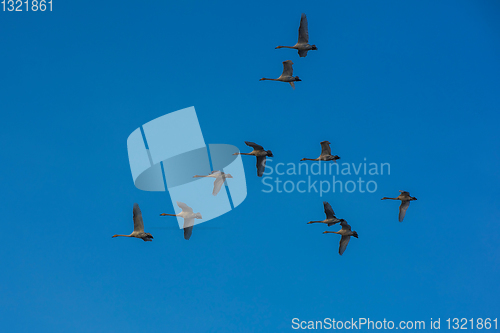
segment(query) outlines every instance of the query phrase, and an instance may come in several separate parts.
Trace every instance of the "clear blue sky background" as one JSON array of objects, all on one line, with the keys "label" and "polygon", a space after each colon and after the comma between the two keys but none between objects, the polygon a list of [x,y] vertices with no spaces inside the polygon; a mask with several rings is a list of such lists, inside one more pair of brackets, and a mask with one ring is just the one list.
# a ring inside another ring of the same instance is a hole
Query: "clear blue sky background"
[{"label": "clear blue sky background", "polygon": [[[0,325],[5,332],[290,332],[292,317],[307,320],[369,318],[376,320],[426,320],[439,317],[500,317],[499,145],[500,7],[498,1],[414,1],[246,2],[88,1],[54,1],[54,12],[30,13],[0,12],[0,74],[2,223],[0,290]],[[174,219],[160,218],[159,213],[174,211],[167,193],[142,192],[133,186],[125,139],[135,128],[163,114],[194,105],[207,143],[230,143],[247,152],[244,140],[255,141],[274,151],[275,162],[292,162],[319,155],[319,141],[328,140],[343,162],[391,163],[391,176],[372,177],[378,184],[377,193],[330,193],[322,198],[316,193],[262,193],[265,187],[255,173],[255,158],[244,157],[249,193],[244,203],[226,215],[195,228],[191,241],[185,241]],[[337,254],[339,236],[321,234],[327,228],[305,222],[324,218],[322,200],[330,201],[338,216],[346,219],[359,234],[342,257]],[[274,50],[275,45],[294,45],[301,12],[308,14],[310,39],[320,49],[301,59],[294,50]],[[156,238],[151,242],[110,236],[132,231],[132,203],[141,205],[146,228]],[[302,78],[295,90],[280,82],[259,82],[259,78],[280,76],[282,60],[294,61],[294,73]],[[419,199],[410,206],[404,223],[397,222],[398,202],[380,201],[382,196],[397,196],[399,190],[407,190]]]}]

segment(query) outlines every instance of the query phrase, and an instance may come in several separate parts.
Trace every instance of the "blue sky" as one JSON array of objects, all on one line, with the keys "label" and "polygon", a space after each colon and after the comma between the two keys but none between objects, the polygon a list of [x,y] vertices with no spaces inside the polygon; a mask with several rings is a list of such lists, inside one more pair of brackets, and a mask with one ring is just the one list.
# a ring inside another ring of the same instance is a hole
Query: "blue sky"
[{"label": "blue sky", "polygon": [[[369,318],[373,320],[426,320],[439,317],[496,318],[500,313],[500,279],[499,172],[500,5],[495,1],[412,1],[254,2],[241,4],[216,2],[116,1],[54,2],[54,12],[0,12],[2,132],[3,237],[1,242],[0,325],[11,332],[265,332],[292,331],[292,318],[307,320]],[[158,215],[174,211],[167,193],[142,192],[133,186],[126,148],[127,137],[137,127],[161,115],[194,105],[207,143],[232,144],[247,152],[244,141],[255,141],[274,152],[273,164],[319,155],[319,141],[329,140],[343,163],[377,162],[391,164],[391,175],[371,177],[378,185],[376,193],[263,193],[264,185],[255,173],[255,159],[243,156],[248,188],[248,198],[236,209],[195,229],[190,241],[185,241],[175,223]],[[322,200],[329,200],[338,216],[347,220],[360,237],[352,240],[343,256],[337,255],[339,235],[321,234],[327,228],[305,222],[324,218]],[[273,49],[278,45],[294,45],[301,12],[308,15],[310,39],[319,48],[300,59],[295,50]],[[132,203],[141,205],[147,233],[155,235],[152,242],[110,236],[132,231]],[[294,61],[294,73],[302,79],[293,91],[287,83],[258,81],[262,77],[279,77],[284,59]],[[419,199],[411,204],[403,224],[397,221],[398,203],[379,198],[398,195],[398,190],[406,190]]]}]

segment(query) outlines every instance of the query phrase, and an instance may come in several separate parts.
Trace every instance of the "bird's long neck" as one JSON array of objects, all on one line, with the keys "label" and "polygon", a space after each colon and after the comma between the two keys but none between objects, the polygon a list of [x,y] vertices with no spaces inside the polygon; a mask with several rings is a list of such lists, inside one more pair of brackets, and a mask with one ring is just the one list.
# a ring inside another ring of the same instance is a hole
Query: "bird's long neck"
[{"label": "bird's long neck", "polygon": [[253,155],[250,153],[236,153],[233,155]]},{"label": "bird's long neck", "polygon": [[263,78],[259,80],[263,81],[261,80],[266,80],[279,81],[278,79],[268,78]]},{"label": "bird's long neck", "polygon": [[160,216],[178,216],[175,214],[169,214],[164,213],[160,214]]},{"label": "bird's long neck", "polygon": [[307,160],[312,161],[316,161],[319,159],[314,159],[304,158],[300,161]]},{"label": "bird's long neck", "polygon": [[204,177],[208,177],[210,176],[196,175],[192,177],[195,178]]},{"label": "bird's long neck", "polygon": [[324,223],[324,221],[312,221],[308,222],[308,224],[317,223]]},{"label": "bird's long neck", "polygon": [[277,46],[276,49],[285,48],[294,49],[294,47],[292,46]]},{"label": "bird's long neck", "polygon": [[397,198],[393,198],[385,197],[380,200],[389,200],[387,199],[394,200],[400,200]]},{"label": "bird's long neck", "polygon": [[117,237],[133,237],[130,235],[122,235],[116,234],[118,235],[113,235],[112,238]]},{"label": "bird's long neck", "polygon": [[323,233],[331,233],[340,234],[340,232],[332,231],[326,231]]}]

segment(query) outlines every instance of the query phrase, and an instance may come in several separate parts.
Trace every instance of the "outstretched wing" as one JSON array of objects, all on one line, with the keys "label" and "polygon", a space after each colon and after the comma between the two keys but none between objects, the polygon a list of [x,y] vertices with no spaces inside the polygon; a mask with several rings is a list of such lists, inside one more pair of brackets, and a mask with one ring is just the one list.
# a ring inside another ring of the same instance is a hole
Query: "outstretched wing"
[{"label": "outstretched wing", "polygon": [[290,60],[288,60],[283,62],[283,71],[282,76],[293,76],[293,66],[292,68],[293,62]]},{"label": "outstretched wing", "polygon": [[262,146],[252,142],[245,141],[245,143],[246,145],[251,147],[255,150],[257,151],[260,150],[264,150],[264,148]]},{"label": "outstretched wing", "polygon": [[302,12],[301,19],[299,28],[299,32],[298,43],[308,43],[309,39],[308,30],[308,23],[306,15],[303,13]]},{"label": "outstretched wing", "polygon": [[143,232],[144,231],[144,227],[143,222],[142,213],[137,203],[134,203],[133,210],[134,232],[135,231]]},{"label": "outstretched wing", "polygon": [[319,144],[321,144],[321,148],[322,148],[321,152],[321,156],[326,155],[331,155],[330,141],[323,141]]},{"label": "outstretched wing", "polygon": [[257,173],[259,177],[262,177],[263,173],[264,174],[266,162],[266,156],[257,156],[257,165],[256,163],[257,169]]},{"label": "outstretched wing", "polygon": [[294,82],[289,82],[289,84],[293,87],[291,88],[295,89],[295,85]]},{"label": "outstretched wing", "polygon": [[350,236],[342,236],[340,242],[339,250],[339,254],[342,255],[344,252],[350,240]]},{"label": "outstretched wing", "polygon": [[182,229],[184,230],[184,239],[189,240],[192,234],[193,227],[190,227]]},{"label": "outstretched wing", "polygon": [[343,220],[345,221],[343,221],[340,223],[342,227],[342,230],[351,231],[351,226],[346,222],[348,221]]},{"label": "outstretched wing", "polygon": [[405,200],[403,201],[402,201],[400,206],[399,209],[399,222],[402,222],[405,216],[407,210],[410,204],[410,202],[409,200]]},{"label": "outstretched wing", "polygon": [[335,214],[331,206],[328,202],[324,201],[324,209],[327,219],[330,219],[335,218]]},{"label": "outstretched wing", "polygon": [[223,184],[224,184],[225,178],[223,175],[219,175],[214,182],[214,186],[213,193],[211,193],[215,196],[218,194]]},{"label": "outstretched wing", "polygon": [[183,211],[191,213],[193,213],[193,209],[185,204],[186,203],[178,202],[177,200],[177,204],[182,210]]},{"label": "outstretched wing", "polygon": [[298,50],[298,53],[300,57],[306,57],[307,55],[308,50]]},{"label": "outstretched wing", "polygon": [[192,234],[192,232],[194,224],[194,218],[185,218],[184,220],[184,224],[183,228],[184,232],[184,238],[187,240],[189,240]]}]

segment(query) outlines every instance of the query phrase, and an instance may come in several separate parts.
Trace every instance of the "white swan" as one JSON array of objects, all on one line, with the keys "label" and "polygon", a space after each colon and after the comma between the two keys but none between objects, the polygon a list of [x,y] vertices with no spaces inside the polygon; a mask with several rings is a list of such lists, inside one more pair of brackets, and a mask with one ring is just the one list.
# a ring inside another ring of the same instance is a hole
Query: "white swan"
[{"label": "white swan", "polygon": [[350,240],[350,236],[352,236],[358,238],[358,235],[356,231],[351,231],[351,226],[345,221],[343,221],[342,223],[341,221],[342,229],[337,232],[333,231],[326,231],[322,233],[334,233],[342,235],[340,242],[339,250],[339,254],[342,255],[344,252]]},{"label": "white swan", "polygon": [[194,219],[202,219],[202,217],[200,213],[194,213],[192,208],[181,202],[177,202],[177,205],[183,210],[178,214],[169,214],[163,213],[159,215],[162,216],[176,216],[184,218],[184,223],[183,227],[184,231],[184,239],[189,240],[192,234],[192,232],[194,224]]},{"label": "white swan", "polygon": [[205,176],[201,175],[196,175],[192,177],[194,178],[198,178],[202,177],[209,178],[215,178],[214,184],[213,195],[216,196],[219,192],[221,188],[224,183],[226,178],[233,178],[231,174],[225,174],[224,172],[220,171],[212,171],[211,174]]},{"label": "white swan", "polygon": [[292,68],[293,62],[290,60],[288,60],[283,62],[283,71],[281,75],[281,76],[276,79],[266,78],[261,78],[260,81],[265,80],[279,81],[283,82],[287,82],[291,85],[294,90],[295,88],[294,82],[298,81],[302,81],[301,80],[298,76],[293,77],[293,66]]},{"label": "white swan", "polygon": [[411,201],[417,200],[417,198],[413,197],[411,197],[409,192],[399,190],[400,194],[398,197],[394,198],[385,197],[380,200],[389,200],[387,199],[394,200],[401,200],[401,204],[399,208],[399,222],[402,222],[404,218]]},{"label": "white swan", "polygon": [[323,141],[319,144],[321,144],[322,150],[320,155],[318,158],[314,159],[304,158],[300,160],[303,161],[308,160],[313,161],[331,161],[333,160],[336,164],[336,161],[341,158],[337,155],[331,155],[330,141]]},{"label": "white swan", "polygon": [[307,18],[304,13],[301,15],[301,19],[299,29],[299,33],[298,42],[293,46],[277,46],[276,49],[284,48],[297,49],[300,57],[306,57],[309,50],[317,50],[316,45],[309,45],[308,24]]},{"label": "white swan", "polygon": [[325,201],[323,202],[324,206],[324,210],[326,215],[326,219],[321,221],[311,221],[306,224],[319,223],[323,223],[329,225],[327,226],[331,226],[335,224],[346,220],[342,219],[335,218],[335,214],[331,206],[328,202]]},{"label": "white swan", "polygon": [[262,146],[252,142],[245,141],[245,144],[253,148],[253,151],[249,153],[235,153],[232,155],[249,155],[256,156],[257,158],[257,163],[256,165],[257,169],[257,173],[259,177],[263,177],[262,176],[265,170],[266,158],[266,156],[273,157],[271,150],[265,150]]},{"label": "white swan", "polygon": [[152,241],[153,237],[150,233],[145,233],[144,231],[144,227],[141,210],[140,209],[138,204],[134,203],[133,209],[133,213],[134,231],[129,235],[125,235],[117,234],[112,236],[112,238],[121,236],[122,237],[133,237],[142,239],[145,241]]}]

